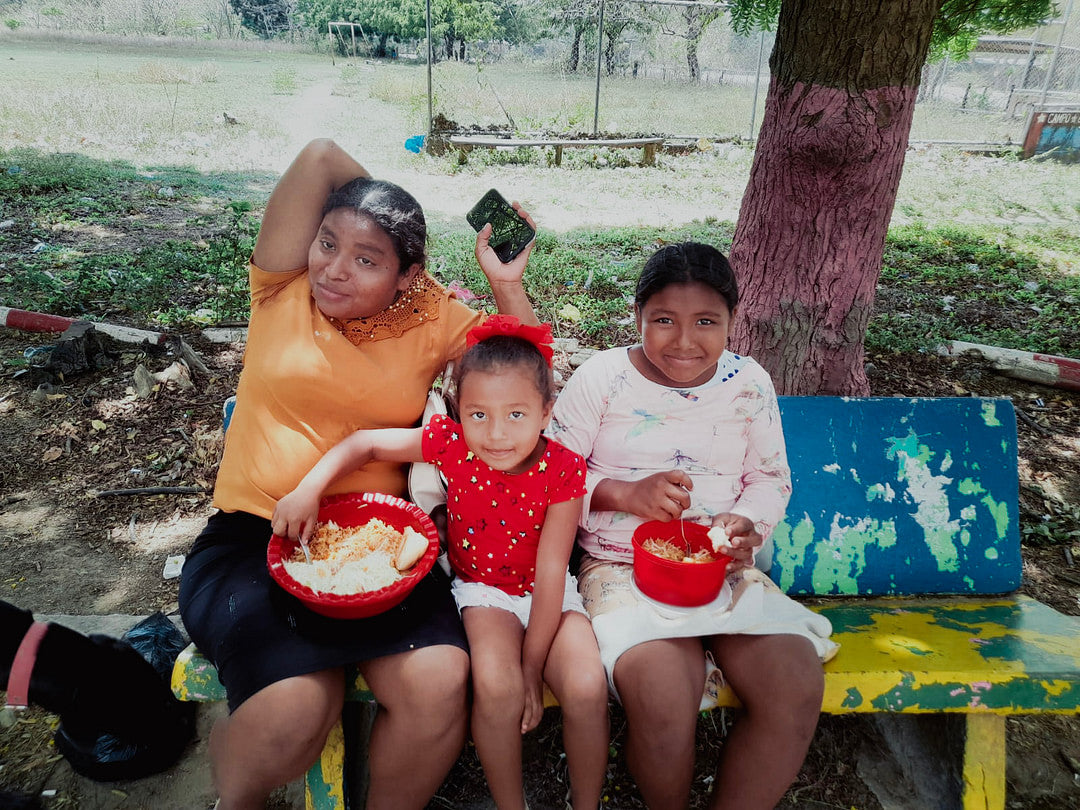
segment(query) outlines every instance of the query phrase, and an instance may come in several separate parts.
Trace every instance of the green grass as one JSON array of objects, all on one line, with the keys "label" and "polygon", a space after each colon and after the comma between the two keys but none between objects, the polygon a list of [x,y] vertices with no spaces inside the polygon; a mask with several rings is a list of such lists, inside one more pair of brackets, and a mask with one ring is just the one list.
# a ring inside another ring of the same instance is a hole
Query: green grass
[{"label": "green grass", "polygon": [[949,226],[936,227],[906,226],[892,229],[888,237],[873,319],[869,326],[865,345],[870,353],[932,350],[945,340],[959,340],[1069,356],[1080,356],[1080,275],[1076,272],[1080,255],[1080,241],[1075,236],[1054,230],[1015,233],[1009,229]]},{"label": "green grass", "polygon": [[242,185],[236,178],[199,174],[188,170],[138,171],[128,163],[97,161],[74,155],[44,156],[30,150],[0,151],[0,212],[14,224],[0,231],[0,300],[9,306],[64,315],[119,320],[131,323],[181,324],[246,317],[248,300],[246,266],[258,227],[249,201],[227,202],[219,196]]},{"label": "green grass", "polygon": [[[188,169],[140,171],[128,163],[15,150],[0,153],[0,210],[16,224],[0,231],[0,301],[9,306],[60,314],[119,319],[134,324],[190,326],[245,318],[247,309],[246,264],[258,230],[257,210],[265,198],[242,193],[248,188],[242,175],[204,174]],[[927,351],[950,339],[1080,357],[1080,236],[1063,229],[947,225],[933,228],[917,224],[892,228],[888,237],[875,308],[865,341],[869,354]],[[558,334],[600,346],[634,340],[631,300],[637,272],[659,243],[686,240],[706,241],[728,250],[734,224],[710,219],[668,228],[627,227],[578,229],[559,234],[541,230],[526,286],[542,317],[551,321]],[[456,281],[482,296],[491,292],[472,255],[473,235],[467,228],[436,225],[429,240],[430,270],[445,283]]]}]

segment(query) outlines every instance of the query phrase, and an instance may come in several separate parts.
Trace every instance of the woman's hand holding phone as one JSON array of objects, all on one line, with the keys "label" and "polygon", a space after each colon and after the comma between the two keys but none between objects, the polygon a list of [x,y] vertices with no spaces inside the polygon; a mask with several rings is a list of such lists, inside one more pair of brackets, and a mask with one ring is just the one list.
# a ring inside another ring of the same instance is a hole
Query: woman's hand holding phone
[{"label": "woman's hand holding phone", "polygon": [[510,204],[496,189],[491,189],[466,213],[466,218],[470,225],[480,233],[486,232],[486,243],[502,263],[510,263],[535,240],[535,225],[518,203]]},{"label": "woman's hand holding phone", "polygon": [[539,321],[522,285],[525,270],[535,243],[535,224],[529,214],[517,202],[511,206],[493,188],[467,213],[467,219],[477,231],[475,254],[480,267],[491,286],[499,312],[517,316],[523,323],[536,325]]},{"label": "woman's hand holding phone", "polygon": [[510,260],[504,260],[492,245],[493,226],[490,222],[482,224],[478,231],[475,246],[475,254],[480,267],[492,286],[504,283],[520,283],[535,243],[535,223],[531,215],[515,201],[511,210],[529,229],[533,236]]}]

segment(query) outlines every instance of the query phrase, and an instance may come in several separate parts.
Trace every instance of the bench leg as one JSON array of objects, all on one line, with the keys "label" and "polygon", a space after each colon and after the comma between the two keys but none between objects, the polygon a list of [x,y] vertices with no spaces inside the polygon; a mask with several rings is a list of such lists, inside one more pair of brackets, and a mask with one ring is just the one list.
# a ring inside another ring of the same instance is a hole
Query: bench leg
[{"label": "bench leg", "polygon": [[964,749],[962,798],[962,810],[1004,810],[1006,774],[1005,767],[1005,717],[1001,715],[971,713],[966,715],[966,737]]},{"label": "bench leg", "polygon": [[307,772],[305,779],[305,810],[342,810],[346,807],[344,792],[345,745],[342,725],[340,720],[330,732],[320,757]]},{"label": "bench leg", "polygon": [[655,164],[656,144],[646,144],[644,147],[642,165],[646,165],[651,166]]},{"label": "bench leg", "polygon": [[562,145],[555,145],[555,167],[561,166],[562,155],[563,149]]}]

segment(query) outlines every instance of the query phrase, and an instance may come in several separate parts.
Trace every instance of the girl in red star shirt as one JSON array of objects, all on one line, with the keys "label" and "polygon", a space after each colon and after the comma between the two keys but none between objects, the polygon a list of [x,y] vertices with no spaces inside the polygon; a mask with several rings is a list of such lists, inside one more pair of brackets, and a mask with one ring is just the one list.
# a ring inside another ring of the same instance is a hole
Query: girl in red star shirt
[{"label": "girl in red star shirt", "polygon": [[434,463],[448,480],[448,555],[455,575],[453,589],[470,644],[473,689],[472,734],[494,801],[500,810],[524,808],[521,762],[521,735],[538,725],[543,709],[543,685],[546,681],[562,706],[564,739],[571,785],[570,804],[580,809],[599,806],[608,754],[607,684],[596,641],[573,578],[567,569],[585,490],[585,464],[582,457],[543,435],[554,401],[550,326],[523,326],[512,316],[492,316],[468,334],[468,349],[454,371],[460,423],[439,415],[421,429],[358,430],[329,451],[290,494],[279,500],[272,521],[275,534],[307,540],[315,529],[321,492],[337,477],[372,461]]}]

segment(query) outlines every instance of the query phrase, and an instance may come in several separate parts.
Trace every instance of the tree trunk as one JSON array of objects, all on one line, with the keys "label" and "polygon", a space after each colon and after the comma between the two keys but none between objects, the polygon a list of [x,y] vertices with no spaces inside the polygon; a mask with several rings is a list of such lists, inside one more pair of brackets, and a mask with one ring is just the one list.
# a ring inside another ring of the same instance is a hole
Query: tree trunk
[{"label": "tree trunk", "polygon": [[578,68],[580,56],[580,49],[581,39],[585,30],[580,27],[575,27],[572,42],[570,54],[567,65],[569,72],[576,72]]},{"label": "tree trunk", "polygon": [[779,392],[787,394],[864,395],[870,392],[864,366],[863,342],[881,268],[884,242],[902,170],[921,69],[927,55],[931,29],[942,0],[911,0],[905,3],[874,3],[869,0],[783,0],[770,66],[772,74],[760,136],[733,243],[731,259],[738,276],[743,304],[732,335],[732,349],[752,355],[770,372]]},{"label": "tree trunk", "polygon": [[608,34],[605,40],[604,47],[604,61],[605,73],[609,76],[613,75],[615,67],[616,50],[621,32],[614,35]]},{"label": "tree trunk", "polygon": [[683,13],[684,19],[687,25],[686,42],[686,56],[690,79],[695,82],[700,76],[698,53],[699,43],[704,33],[704,29],[700,22],[701,10],[693,7],[685,7]]}]

